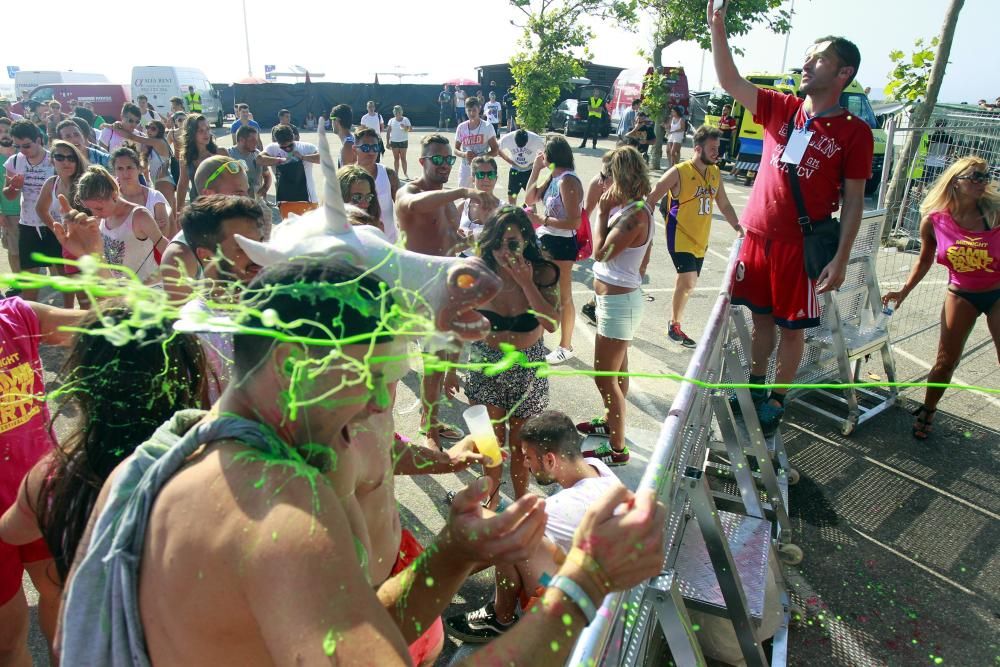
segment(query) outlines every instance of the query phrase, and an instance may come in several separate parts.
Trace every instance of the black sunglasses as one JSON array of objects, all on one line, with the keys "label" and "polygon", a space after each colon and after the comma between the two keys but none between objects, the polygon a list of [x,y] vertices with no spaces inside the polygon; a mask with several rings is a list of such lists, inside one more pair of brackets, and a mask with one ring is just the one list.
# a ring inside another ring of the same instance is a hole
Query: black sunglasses
[{"label": "black sunglasses", "polygon": [[77,162],[77,156],[70,154],[63,154],[53,153],[51,156],[54,161],[61,162],[66,161]]},{"label": "black sunglasses", "polygon": [[429,160],[436,166],[440,166],[445,163],[446,163],[450,166],[456,162],[456,156],[452,155],[445,156],[439,155],[435,155],[431,156],[425,156],[425,159]]},{"label": "black sunglasses", "polygon": [[364,153],[378,152],[379,147],[378,144],[356,143],[355,145],[357,150],[359,150]]},{"label": "black sunglasses", "polygon": [[955,180],[968,180],[975,184],[979,184],[988,183],[992,180],[991,175],[987,172],[974,172],[965,176],[957,176]]}]

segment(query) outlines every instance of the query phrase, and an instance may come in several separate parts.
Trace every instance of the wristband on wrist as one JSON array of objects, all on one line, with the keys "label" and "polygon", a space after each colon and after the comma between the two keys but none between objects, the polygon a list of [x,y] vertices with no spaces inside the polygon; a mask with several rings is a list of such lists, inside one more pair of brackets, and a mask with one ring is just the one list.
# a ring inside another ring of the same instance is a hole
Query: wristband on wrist
[{"label": "wristband on wrist", "polygon": [[584,590],[575,582],[571,579],[565,576],[557,575],[548,582],[548,586],[558,589],[576,605],[584,616],[588,625],[593,621],[596,615],[596,607]]},{"label": "wristband on wrist", "polygon": [[591,556],[577,547],[573,547],[567,555],[567,559],[571,562],[577,565],[589,575],[592,581],[601,592],[605,594],[611,590],[611,584],[607,579],[599,563]]}]

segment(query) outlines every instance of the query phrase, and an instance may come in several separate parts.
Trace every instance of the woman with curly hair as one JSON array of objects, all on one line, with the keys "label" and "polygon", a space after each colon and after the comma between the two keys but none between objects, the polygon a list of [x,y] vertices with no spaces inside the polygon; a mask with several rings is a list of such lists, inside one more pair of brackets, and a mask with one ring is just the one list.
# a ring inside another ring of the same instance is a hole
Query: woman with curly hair
[{"label": "woman with curly hair", "polygon": [[[628,349],[641,321],[645,301],[641,292],[642,272],[651,248],[653,225],[652,216],[644,201],[650,192],[647,166],[641,154],[630,145],[613,149],[606,168],[610,185],[600,198],[598,224],[594,234],[594,287],[596,298],[597,331],[595,342],[595,372],[628,373]],[[606,408],[605,417],[578,424],[581,433],[607,436],[609,440],[596,449],[584,452],[584,456],[598,458],[610,466],[627,464],[629,457],[624,435],[626,400],[629,384],[627,376],[599,375],[594,378]]]},{"label": "woman with curly hair", "polygon": [[[920,226],[921,252],[904,285],[897,291],[890,291],[882,298],[885,305],[894,300],[898,308],[926,274],[935,260],[948,268],[948,286],[941,312],[940,335],[937,358],[926,379],[931,383],[949,383],[961,358],[967,338],[980,315],[985,315],[1000,361],[1000,191],[991,184],[990,165],[982,158],[970,156],[958,160],[945,170],[932,185],[920,206],[922,220]],[[927,387],[923,404],[914,413],[916,418],[912,432],[915,438],[923,440],[930,436],[936,407],[944,392],[944,387]]]},{"label": "woman with curly hair", "polygon": [[[494,364],[506,355],[501,345],[512,345],[530,362],[544,361],[547,352],[542,339],[545,331],[554,332],[559,322],[559,268],[543,256],[531,221],[522,208],[507,206],[501,208],[485,221],[477,246],[478,254],[491,270],[501,277],[504,285],[494,298],[479,310],[490,322],[492,331],[484,340],[473,342],[469,359],[474,363]],[[547,378],[536,376],[534,369],[517,365],[497,375],[489,376],[480,371],[470,371],[465,390],[471,404],[485,405],[501,447],[509,439],[511,459],[510,469],[515,499],[527,493],[528,479],[520,443],[520,430],[527,419],[541,413],[548,406],[549,390]],[[491,479],[489,509],[496,509],[499,499],[497,492],[501,479],[501,466],[485,468],[485,475]]]}]

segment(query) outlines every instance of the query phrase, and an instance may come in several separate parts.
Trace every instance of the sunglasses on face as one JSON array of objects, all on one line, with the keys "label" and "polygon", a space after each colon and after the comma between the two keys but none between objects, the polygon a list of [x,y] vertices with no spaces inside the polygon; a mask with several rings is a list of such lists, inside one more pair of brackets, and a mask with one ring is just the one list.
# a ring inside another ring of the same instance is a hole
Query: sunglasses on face
[{"label": "sunglasses on face", "polygon": [[497,175],[495,171],[475,171],[474,174],[476,179],[495,179]]},{"label": "sunglasses on face", "polygon": [[432,164],[436,166],[440,166],[446,163],[450,166],[456,162],[456,156],[452,155],[445,156],[441,155],[434,155],[432,156],[426,156],[422,159],[426,159],[432,162]]},{"label": "sunglasses on face", "polygon": [[364,153],[370,153],[378,151],[378,144],[364,143],[357,143],[356,148],[360,151]]},{"label": "sunglasses on face", "polygon": [[375,199],[375,195],[371,193],[361,194],[363,193],[351,193],[349,198],[352,204],[356,205],[363,204],[367,206],[369,204]]},{"label": "sunglasses on face", "polygon": [[295,146],[294,142],[286,145],[279,145],[279,147],[282,151],[291,153],[294,150]]},{"label": "sunglasses on face", "polygon": [[968,180],[975,184],[981,184],[988,183],[992,180],[990,174],[987,172],[974,172],[964,176],[957,176],[955,180]]},{"label": "sunglasses on face", "polygon": [[521,242],[514,239],[508,239],[506,242],[506,246],[509,252],[513,254],[521,254],[523,247]]},{"label": "sunglasses on face", "polygon": [[202,187],[203,189],[209,187],[211,183],[215,180],[225,171],[227,171],[231,174],[235,175],[245,170],[246,166],[244,162],[240,160],[234,160],[225,162],[216,169],[211,176],[207,179]]},{"label": "sunglasses on face", "polygon": [[57,162],[65,162],[63,161],[77,162],[76,156],[71,154],[63,154],[53,153],[51,157]]},{"label": "sunglasses on face", "polygon": [[33,142],[30,142],[26,144],[14,144],[18,150],[23,151],[27,151],[31,149],[33,145]]}]

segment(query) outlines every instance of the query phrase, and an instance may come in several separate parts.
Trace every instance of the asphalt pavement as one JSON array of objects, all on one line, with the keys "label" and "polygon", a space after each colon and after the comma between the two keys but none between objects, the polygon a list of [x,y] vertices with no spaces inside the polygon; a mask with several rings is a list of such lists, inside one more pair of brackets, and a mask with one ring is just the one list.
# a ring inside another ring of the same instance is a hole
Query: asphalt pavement
[{"label": "asphalt pavement", "polygon": [[[802,474],[790,497],[796,543],[806,551],[802,564],[785,570],[795,600],[807,611],[789,635],[790,665],[990,665],[1000,660],[1000,465],[1000,395],[950,390],[939,405],[933,438],[921,443],[910,437],[911,409],[921,402],[922,390],[906,389],[899,404],[844,437],[836,425],[791,405],[782,433],[792,464]],[[684,373],[693,352],[668,341],[666,330],[675,274],[667,252],[660,216],[644,291],[649,297],[641,327],[629,353],[629,369],[642,374]],[[616,470],[627,485],[635,486],[679,384],[671,380],[642,378],[631,381],[627,419],[633,454],[630,465]],[[447,512],[445,492],[460,489],[476,475],[470,473],[397,479],[397,497],[403,521],[425,545],[443,526]],[[718,215],[701,278],[689,302],[683,324],[688,334],[698,340],[715,300],[734,233]],[[591,379],[585,377],[552,377],[550,406],[580,421],[601,415],[603,406]],[[965,384],[1000,388],[997,353],[981,318],[956,375]],[[925,378],[937,346],[937,329],[906,340],[894,349],[898,380],[919,382]],[[415,436],[419,420],[419,377],[414,371],[401,382],[395,409],[398,432]],[[456,613],[480,606],[492,593],[492,569],[470,578],[446,613]],[[576,355],[564,368],[591,370],[595,329],[578,316],[573,342]],[[601,154],[614,143],[604,138],[597,149],[575,150],[577,172],[585,184],[599,171]],[[573,275],[576,309],[590,297],[591,289],[590,261],[578,263]],[[751,189],[728,177],[723,182],[738,213],[745,206]],[[418,175],[418,141],[426,132],[414,131],[409,150],[410,177]],[[461,393],[442,413],[456,424],[468,400]],[[44,647],[33,625],[33,651],[37,665],[47,664]],[[448,664],[460,647],[450,638],[439,664]],[[508,167],[502,162],[497,192],[505,195]],[[884,377],[880,367],[869,361],[866,377]],[[545,336],[550,348],[558,343],[557,336]],[[457,185],[457,167],[449,185]]]}]

